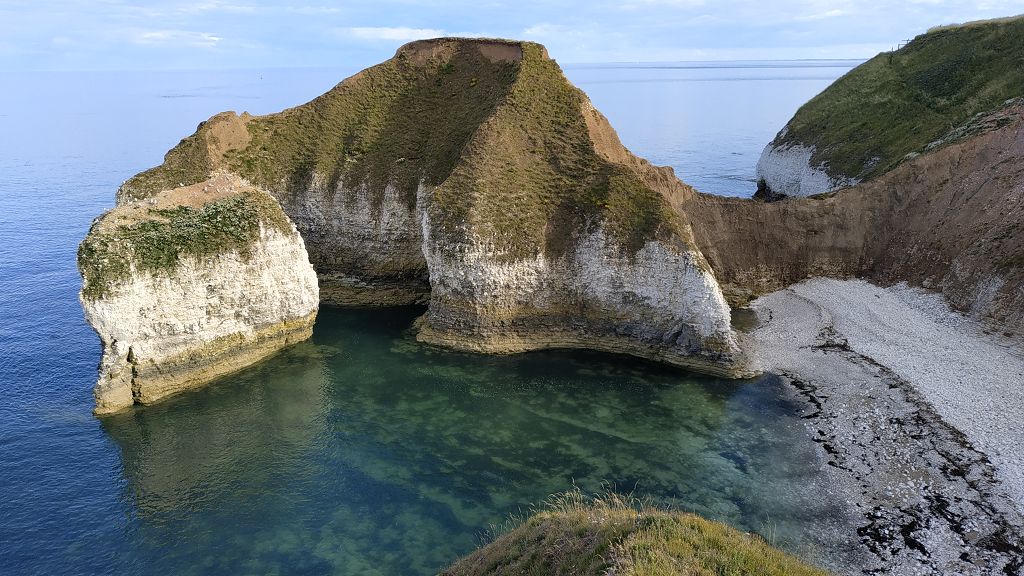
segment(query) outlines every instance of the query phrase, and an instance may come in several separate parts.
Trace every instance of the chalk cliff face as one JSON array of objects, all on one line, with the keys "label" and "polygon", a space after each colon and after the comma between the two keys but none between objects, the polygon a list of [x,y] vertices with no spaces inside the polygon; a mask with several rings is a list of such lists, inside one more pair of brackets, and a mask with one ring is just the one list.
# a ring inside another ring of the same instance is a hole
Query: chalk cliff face
[{"label": "chalk cliff face", "polygon": [[426,263],[423,256],[420,211],[408,205],[397,188],[389,184],[376,198],[364,189],[352,190],[338,186],[332,189],[326,176],[315,172],[307,186],[282,197],[284,208],[292,217],[302,234],[319,275],[321,299],[338,305],[383,306],[427,303],[430,291]]},{"label": "chalk cliff face", "polygon": [[990,113],[1005,105],[1006,100],[1023,96],[1024,70],[1018,57],[1024,49],[1024,18],[1019,17],[932,29],[896,51],[882,53],[849,72],[800,108],[763,152],[757,166],[760,196],[771,200],[783,196],[808,196],[848,186],[883,175],[903,162],[948,140],[951,127],[964,125],[977,116]]},{"label": "chalk cliff face", "polygon": [[773,142],[766,146],[759,159],[756,168],[758,184],[758,196],[771,200],[781,197],[805,197],[852,185],[858,182],[857,178],[841,175],[830,175],[826,163],[814,163],[816,149],[812,146],[786,141],[784,130]]},{"label": "chalk cliff face", "polygon": [[732,361],[738,350],[729,326],[729,308],[711,272],[694,251],[651,241],[630,258],[599,228],[580,241],[571,252],[554,258],[539,254],[531,259],[505,260],[493,245],[480,240],[454,251],[431,241],[428,223],[426,250],[433,290],[427,314],[420,320],[418,340],[476,352],[505,353],[547,348],[583,348],[636,355],[719,375],[736,376],[738,367]]},{"label": "chalk cliff face", "polygon": [[84,281],[81,299],[87,320],[101,338],[103,353],[95,393],[97,414],[112,413],[135,404],[147,404],[246,366],[282,348],[310,337],[319,302],[318,287],[302,239],[272,198],[233,175],[218,174],[203,183],[161,192],[144,201],[123,204],[97,219],[80,249],[79,264]]},{"label": "chalk cliff face", "polygon": [[492,40],[439,39],[403,45],[393,59],[355,75],[308,104],[263,117],[225,113],[212,118],[167,154],[164,164],[128,180],[119,193],[119,202],[146,198],[169,183],[202,181],[218,169],[237,174],[272,194],[299,228],[319,277],[322,299],[343,304],[384,305],[429,302],[428,312],[418,324],[420,340],[468,350],[506,352],[555,347],[584,347],[640,355],[719,374],[744,374],[736,340],[730,328],[728,304],[676,206],[695,191],[678,181],[669,169],[657,168],[629,153],[583,93],[570,84],[542,47],[533,43]]}]

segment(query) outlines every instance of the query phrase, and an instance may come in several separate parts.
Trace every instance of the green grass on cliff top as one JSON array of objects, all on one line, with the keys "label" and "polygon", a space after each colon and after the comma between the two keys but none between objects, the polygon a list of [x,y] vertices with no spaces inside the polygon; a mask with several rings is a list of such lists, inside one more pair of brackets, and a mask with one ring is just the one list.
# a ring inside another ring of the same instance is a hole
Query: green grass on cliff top
[{"label": "green grass on cliff top", "polygon": [[[423,64],[402,50],[392,59],[367,69],[306,104],[253,119],[246,125],[252,138],[247,148],[231,152],[223,159],[231,170],[278,195],[294,193],[309,186],[314,171],[327,177],[330,191],[340,183],[350,190],[362,186],[378,201],[388,184],[394,185],[409,204],[413,203],[420,179],[433,186],[443,181],[459,159],[461,150],[483,120],[491,114],[514,80],[518,64],[506,61],[489,62],[480,52],[463,43],[451,42],[454,50],[450,60],[439,59]],[[163,165],[140,174],[127,182],[136,197],[145,197],[173,185],[197,183],[207,178],[215,162],[208,157],[205,141],[212,136],[207,123],[169,152]]]},{"label": "green grass on cliff top", "polygon": [[600,222],[623,249],[634,254],[648,239],[665,239],[681,232],[667,202],[627,168],[610,163],[597,154],[582,112],[586,96],[566,80],[555,61],[545,58],[539,45],[525,44],[522,67],[506,98],[477,132],[463,152],[464,157],[446,181],[435,190],[431,216],[441,235],[459,240],[458,227],[466,223],[484,236],[493,238],[501,255],[509,259],[528,258],[542,252],[550,256],[562,255],[579,239],[579,235],[591,231]]},{"label": "green grass on cliff top", "polygon": [[828,173],[865,179],[888,172],[909,153],[918,152],[978,114],[996,109],[1007,99],[1024,96],[1024,17],[937,28],[919,36],[899,50],[880,54],[848,73],[799,109],[787,126],[788,132],[773,143],[800,142],[815,146],[812,164],[827,162]]},{"label": "green grass on cliff top", "polygon": [[551,575],[595,576],[613,573],[619,576],[708,576],[731,575],[790,576],[824,576],[825,572],[804,563],[770,546],[757,536],[741,532],[719,523],[705,520],[695,515],[644,508],[615,495],[590,500],[576,491],[553,498],[547,507],[488,545],[461,559],[444,572],[444,576]]},{"label": "green grass on cliff top", "polygon": [[[78,265],[83,277],[82,295],[87,298],[96,299],[108,294],[115,285],[126,280],[133,271],[160,274],[173,270],[183,256],[205,257],[237,250],[245,257],[259,236],[261,226],[277,229],[286,234],[291,232],[290,222],[273,199],[261,193],[244,192],[204,204],[199,208],[180,206],[170,209],[148,209],[145,218],[119,225],[105,225],[102,219],[94,223],[89,233],[78,249]],[[115,217],[118,208],[103,217]]]},{"label": "green grass on cliff top", "polygon": [[522,47],[523,61],[491,60],[483,55],[474,41],[448,40],[435,42],[446,49],[425,61],[409,50],[400,49],[395,58],[361,72],[305,105],[250,120],[247,127],[252,139],[246,148],[229,152],[222,160],[207,157],[208,124],[167,154],[164,165],[143,173],[125,183],[134,198],[150,195],[169,185],[194,183],[206,178],[215,165],[223,164],[284,201],[310,186],[315,173],[327,178],[326,193],[333,194],[340,183],[349,193],[368,194],[372,205],[379,205],[387,186],[393,186],[411,209],[415,205],[418,183],[437,188],[431,214],[439,238],[454,242],[465,240],[467,230],[494,240],[500,255],[508,259],[564,253],[579,236],[601,222],[624,249],[633,253],[649,239],[670,237],[682,230],[665,201],[627,169],[608,163],[595,152],[581,111],[585,96],[565,79],[556,63],[536,43],[503,41],[505,45]]}]

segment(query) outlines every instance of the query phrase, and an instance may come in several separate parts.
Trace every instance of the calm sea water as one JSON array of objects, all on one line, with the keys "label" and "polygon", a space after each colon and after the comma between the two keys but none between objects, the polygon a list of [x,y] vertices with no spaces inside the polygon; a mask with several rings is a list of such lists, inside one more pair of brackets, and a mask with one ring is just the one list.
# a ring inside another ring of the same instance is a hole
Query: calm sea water
[{"label": "calm sea water", "polygon": [[[727,383],[620,357],[573,352],[549,352],[497,358],[450,353],[418,346],[406,332],[418,310],[322,310],[313,339],[204,390],[101,422],[90,415],[99,341],[84,322],[76,297],[75,249],[93,217],[110,207],[119,182],[160,160],[163,153],[205,118],[226,108],[263,114],[302,102],[324,91],[353,70],[229,71],[223,73],[0,73],[0,323],[0,574],[274,574],[429,574],[475,546],[488,527],[573,484],[594,491],[607,484],[764,534],[810,559],[819,556],[839,513],[827,503],[819,462],[798,416],[775,379]],[[753,167],[761,148],[798,106],[848,69],[852,63],[759,63],[715,65],[578,66],[566,71],[615,125],[627,146],[708,192],[746,196],[753,192]]]}]

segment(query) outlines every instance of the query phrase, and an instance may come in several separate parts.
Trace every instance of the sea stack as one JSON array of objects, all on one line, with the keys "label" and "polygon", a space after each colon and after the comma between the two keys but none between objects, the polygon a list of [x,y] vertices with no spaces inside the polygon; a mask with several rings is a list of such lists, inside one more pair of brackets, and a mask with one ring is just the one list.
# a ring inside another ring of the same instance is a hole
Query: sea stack
[{"label": "sea stack", "polygon": [[[767,149],[763,196],[806,195],[848,185],[841,193],[769,203],[701,194],[677,179],[671,169],[652,165],[628,152],[608,123],[537,43],[502,40],[445,38],[407,43],[391,59],[358,73],[307,104],[266,116],[218,113],[166,154],[164,163],[129,179],[118,192],[119,207],[99,220],[82,246],[83,304],[105,347],[99,390],[100,411],[156,399],[253,361],[308,334],[318,301],[347,305],[428,304],[415,329],[419,341],[465,350],[500,354],[547,348],[584,348],[639,356],[720,376],[750,375],[730,323],[730,306],[813,276],[862,277],[885,283],[904,281],[942,291],[952,304],[1009,334],[1024,331],[1020,223],[1024,117],[1024,72],[1016,63],[1024,20],[1015,19],[934,30],[857,68],[802,108]],[[794,181],[782,186],[772,170]]]},{"label": "sea stack", "polygon": [[217,377],[239,369],[310,336],[319,303],[317,280],[300,235],[273,198],[233,174],[217,173],[199,183],[158,192],[144,200],[123,203],[97,219],[79,248],[78,261],[83,280],[80,298],[87,320],[101,338],[103,352],[95,394],[97,414],[110,414],[137,404],[148,404],[175,393],[204,384]]}]

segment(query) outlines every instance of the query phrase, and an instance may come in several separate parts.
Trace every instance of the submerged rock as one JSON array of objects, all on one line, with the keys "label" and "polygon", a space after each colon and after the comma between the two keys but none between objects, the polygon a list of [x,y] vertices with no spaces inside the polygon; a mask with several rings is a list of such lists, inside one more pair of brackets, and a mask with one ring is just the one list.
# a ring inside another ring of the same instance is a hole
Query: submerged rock
[{"label": "submerged rock", "polygon": [[79,249],[78,262],[84,280],[80,298],[87,320],[103,341],[103,354],[95,390],[96,414],[109,414],[136,404],[150,403],[246,366],[282,348],[310,337],[319,302],[317,281],[300,236],[272,197],[234,176],[219,173],[201,183],[160,192],[146,200],[122,204],[97,219]]},{"label": "submerged rock", "polygon": [[756,166],[760,198],[773,199],[783,196],[808,196],[846,187],[887,173],[903,161],[943,143],[954,141],[957,131],[950,128],[967,124],[976,116],[998,110],[1006,100],[1024,95],[1024,71],[1018,55],[1024,50],[1024,18],[1018,17],[934,28],[895,51],[881,53],[843,76],[820,94],[802,106],[771,143],[766,146]]}]

